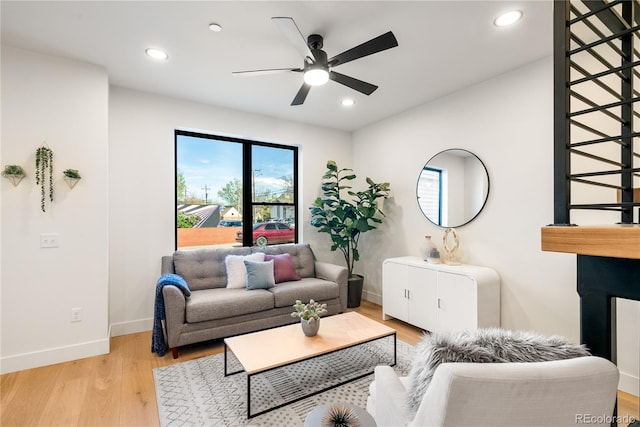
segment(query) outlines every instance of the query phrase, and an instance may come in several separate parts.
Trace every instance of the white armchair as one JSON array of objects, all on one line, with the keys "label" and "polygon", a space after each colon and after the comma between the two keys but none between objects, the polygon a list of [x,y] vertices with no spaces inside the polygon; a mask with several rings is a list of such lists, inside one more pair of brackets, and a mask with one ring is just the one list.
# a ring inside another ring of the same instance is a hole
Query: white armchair
[{"label": "white armchair", "polygon": [[565,427],[571,425],[610,426],[616,398],[619,372],[614,364],[600,357],[589,356],[555,361],[520,363],[444,363],[438,366],[418,408],[415,417],[411,420],[408,404],[408,377],[398,377],[390,366],[378,366],[375,370],[375,380],[370,387],[367,410],[375,419],[378,427],[421,426],[475,426],[524,426]]}]

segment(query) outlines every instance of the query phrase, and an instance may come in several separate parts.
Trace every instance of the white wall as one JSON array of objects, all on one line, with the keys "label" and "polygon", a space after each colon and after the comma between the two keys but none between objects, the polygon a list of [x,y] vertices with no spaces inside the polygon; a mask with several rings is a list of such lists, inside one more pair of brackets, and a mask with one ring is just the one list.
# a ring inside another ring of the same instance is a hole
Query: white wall
[{"label": "white wall", "polygon": [[328,252],[329,240],[310,227],[308,208],[319,194],[319,181],[325,171],[326,160],[332,159],[344,165],[351,163],[351,134],[344,132],[286,121],[149,94],[112,86],[110,94],[110,212],[110,310],[113,335],[149,330],[152,324],[155,283],[160,274],[160,257],[173,253],[175,228],[174,132],[176,128],[300,146],[300,186],[302,193],[300,208],[301,241],[310,242],[318,259],[339,262],[337,254]]},{"label": "white wall", "polygon": [[616,303],[617,309],[617,364],[620,371],[620,389],[632,394],[636,396],[640,396],[640,302],[622,299],[617,299]]},{"label": "white wall", "polygon": [[[0,148],[2,168],[8,164],[20,164],[28,175],[15,189],[5,178],[0,178],[1,198],[1,325],[0,372],[4,373],[108,352],[108,244],[108,81],[106,71],[99,67],[2,46],[2,143]],[[47,202],[46,214],[40,210],[40,192],[35,183],[35,150],[45,142],[54,151],[54,203]],[[60,248],[40,249],[40,233],[60,233]],[[83,178],[71,191],[62,178],[62,171],[68,168],[78,169]],[[82,322],[70,323],[71,308],[82,308]]]},{"label": "white wall", "polygon": [[[540,251],[540,227],[553,222],[553,95],[552,58],[547,58],[429,103],[355,132],[354,137],[354,170],[380,181],[390,181],[394,197],[384,206],[388,217],[383,227],[384,233],[365,235],[362,242],[362,260],[356,269],[366,274],[365,287],[367,299],[381,302],[381,264],[385,258],[407,255],[419,255],[419,248],[425,235],[431,235],[441,250],[444,230],[433,225],[420,212],[415,196],[416,182],[424,163],[435,154],[447,148],[464,148],[474,153],[486,164],[490,177],[490,194],[485,208],[473,222],[457,229],[461,243],[461,257],[464,262],[493,267],[501,277],[501,321],[504,328],[533,330],[546,334],[558,334],[579,342],[579,297],[576,290],[576,255]],[[638,351],[630,346],[619,347],[619,357],[623,360],[638,360]],[[628,327],[620,332],[627,334],[638,336],[638,328]]]}]

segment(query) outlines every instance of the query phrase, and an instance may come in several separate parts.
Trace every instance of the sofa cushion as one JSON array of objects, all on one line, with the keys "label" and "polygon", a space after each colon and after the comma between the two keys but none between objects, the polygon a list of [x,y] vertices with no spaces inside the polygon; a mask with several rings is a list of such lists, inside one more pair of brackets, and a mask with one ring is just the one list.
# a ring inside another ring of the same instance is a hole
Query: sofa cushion
[{"label": "sofa cushion", "polygon": [[337,283],[315,278],[305,278],[300,281],[288,282],[282,282],[267,290],[274,295],[275,301],[275,307],[293,306],[297,299],[307,304],[311,298],[317,301],[324,301],[339,298],[339,287]]},{"label": "sofa cushion", "polygon": [[244,288],[240,289],[226,288],[216,288],[212,289],[206,289],[192,292],[191,297],[186,300],[186,322],[191,323],[221,319],[273,309],[274,303],[274,299],[273,294],[266,290],[257,290],[249,291]]},{"label": "sofa cushion", "polygon": [[228,255],[225,257],[224,264],[226,269],[227,281],[226,288],[246,288],[246,282],[247,272],[244,263],[245,260],[250,261],[264,261],[264,253],[253,253],[248,255]]},{"label": "sofa cushion", "polygon": [[251,253],[250,247],[234,248],[216,248],[187,251],[180,250],[173,253],[173,261],[175,273],[183,277],[188,284],[191,291],[195,290],[226,287],[227,281],[226,270],[224,260],[228,254],[239,255],[246,255]]},{"label": "sofa cushion", "polygon": [[292,262],[296,271],[301,278],[310,278],[315,277],[315,257],[309,244],[297,243],[299,244],[285,244],[262,247],[253,247],[252,252],[264,252],[265,254],[274,255],[288,253],[291,257]]},{"label": "sofa cushion", "polygon": [[263,289],[269,289],[275,285],[274,274],[274,262],[273,260],[261,262],[244,260],[244,264],[246,269],[246,286],[248,290]]},{"label": "sofa cushion", "polygon": [[289,281],[297,281],[302,279],[296,271],[289,253],[284,253],[282,254],[265,254],[265,261],[273,260],[273,266],[275,283],[279,283]]}]

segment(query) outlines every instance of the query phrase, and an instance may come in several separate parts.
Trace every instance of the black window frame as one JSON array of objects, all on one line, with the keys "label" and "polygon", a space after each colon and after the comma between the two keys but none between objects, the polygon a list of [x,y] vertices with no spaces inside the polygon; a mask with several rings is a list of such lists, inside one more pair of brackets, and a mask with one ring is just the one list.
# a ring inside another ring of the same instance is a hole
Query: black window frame
[{"label": "black window frame", "polygon": [[[242,186],[243,190],[242,199],[242,220],[243,239],[242,246],[253,246],[253,229],[254,225],[253,218],[254,206],[275,206],[279,205],[292,206],[295,212],[294,227],[294,242],[299,242],[299,229],[298,225],[299,215],[298,177],[299,173],[298,161],[299,157],[298,146],[281,144],[234,137],[175,129],[174,136],[174,249],[178,250],[178,241],[177,212],[175,208],[178,203],[177,191],[178,181],[178,164],[177,153],[179,136],[183,136],[238,143],[242,145]],[[253,199],[252,188],[254,184],[252,174],[252,150],[253,146],[259,146],[290,150],[293,155],[293,203],[277,202],[265,202],[255,203]]]}]

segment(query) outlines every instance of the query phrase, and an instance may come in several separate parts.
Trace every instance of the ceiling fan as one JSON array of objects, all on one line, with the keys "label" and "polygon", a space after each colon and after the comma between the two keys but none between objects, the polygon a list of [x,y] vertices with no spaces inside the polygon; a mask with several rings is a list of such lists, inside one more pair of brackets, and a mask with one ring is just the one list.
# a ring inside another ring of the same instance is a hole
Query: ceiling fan
[{"label": "ceiling fan", "polygon": [[303,104],[312,86],[324,85],[330,79],[364,94],[369,95],[379,87],[346,75],[335,72],[333,68],[351,61],[392,48],[398,46],[398,42],[391,31],[381,35],[328,59],[327,54],[322,50],[323,44],[323,37],[316,34],[309,35],[306,41],[294,21],[292,17],[271,17],[272,21],[276,24],[294,46],[302,55],[304,59],[304,68],[287,68],[254,70],[233,72],[234,75],[243,75],[247,76],[289,72],[304,73],[304,82],[291,104],[292,106]]}]

